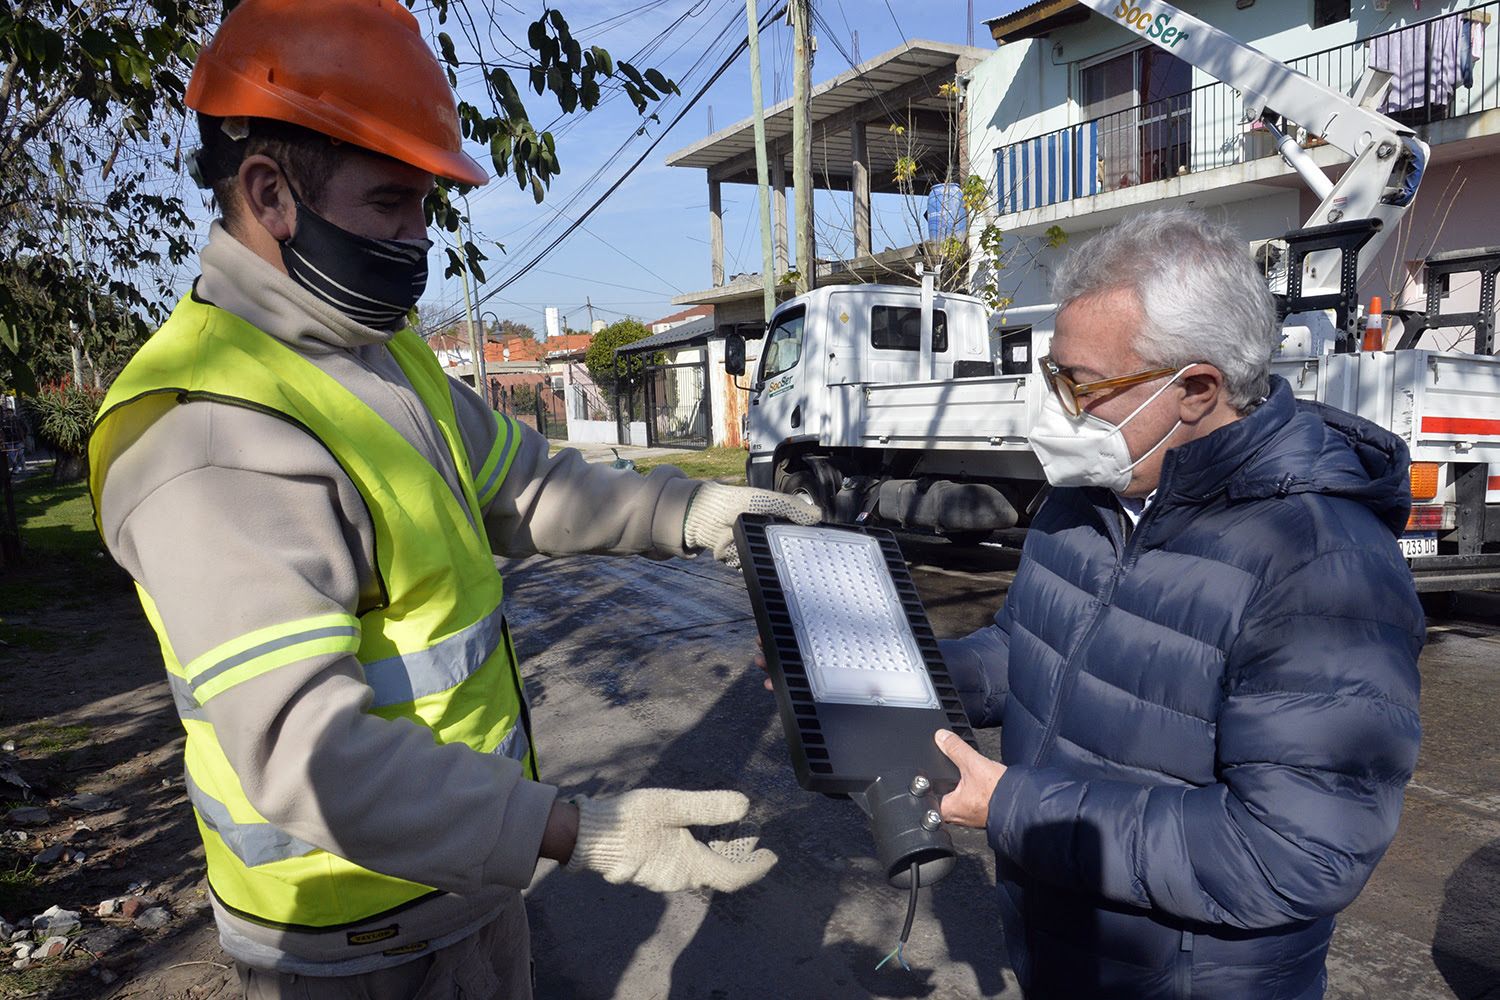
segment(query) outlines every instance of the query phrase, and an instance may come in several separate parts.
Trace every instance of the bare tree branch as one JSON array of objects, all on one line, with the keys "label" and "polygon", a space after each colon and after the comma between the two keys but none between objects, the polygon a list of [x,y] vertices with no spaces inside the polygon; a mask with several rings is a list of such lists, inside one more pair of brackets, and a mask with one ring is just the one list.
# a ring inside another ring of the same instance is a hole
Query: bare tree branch
[{"label": "bare tree branch", "polygon": [[3,72],[0,76],[0,129],[4,128],[5,123],[8,118],[10,109],[10,101],[18,70],[18,60],[12,60],[6,64]]},{"label": "bare tree branch", "polygon": [[74,99],[72,87],[59,93],[45,106],[39,110],[33,119],[18,129],[15,135],[0,145],[0,162],[8,162],[14,157],[28,144],[39,136],[56,118],[69,101]]}]

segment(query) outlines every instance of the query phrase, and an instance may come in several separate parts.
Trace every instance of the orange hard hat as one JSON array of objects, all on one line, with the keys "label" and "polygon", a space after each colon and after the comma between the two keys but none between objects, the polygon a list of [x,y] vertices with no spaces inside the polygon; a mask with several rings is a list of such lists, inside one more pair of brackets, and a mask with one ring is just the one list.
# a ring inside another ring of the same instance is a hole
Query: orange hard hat
[{"label": "orange hard hat", "polygon": [[464,184],[481,185],[489,180],[487,172],[463,150],[454,96],[441,66],[422,37],[417,19],[397,0],[242,0],[225,18],[210,42],[200,53],[186,92],[186,105],[203,114],[223,118],[243,116],[291,123],[386,155],[420,169]]}]

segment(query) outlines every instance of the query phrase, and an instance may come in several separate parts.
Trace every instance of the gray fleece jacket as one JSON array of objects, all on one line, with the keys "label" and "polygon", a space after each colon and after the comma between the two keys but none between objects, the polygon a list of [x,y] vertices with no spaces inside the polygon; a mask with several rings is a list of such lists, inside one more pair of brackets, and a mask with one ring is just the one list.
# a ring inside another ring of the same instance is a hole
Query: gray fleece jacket
[{"label": "gray fleece jacket", "polygon": [[[430,732],[406,720],[389,721],[364,712],[372,694],[354,655],[313,656],[252,679],[209,701],[204,708],[250,802],[267,820],[296,838],[375,870],[446,891],[397,915],[398,934],[365,947],[348,944],[355,927],[328,934],[271,930],[214,906],[224,948],[236,958],[256,966],[312,975],[351,975],[420,957],[382,954],[422,942],[439,948],[483,927],[532,876],[556,787],[526,780],[517,760],[434,744]],[[277,417],[228,404],[195,402],[173,408],[118,457],[103,484],[100,511],[106,546],[153,598],[174,651],[183,662],[252,630],[326,613],[361,613],[378,601],[372,523],[353,484],[319,441]],[[586,462],[571,448],[551,457],[546,439],[527,427],[504,486],[482,514],[497,555],[597,553],[683,555],[686,506],[699,483],[665,467],[646,477]],[[463,506],[457,471],[433,421],[386,347],[389,335],[357,324],[317,300],[214,223],[193,294],[241,317],[292,347],[370,406],[439,470]],[[497,423],[473,390],[452,379],[450,389],[472,468],[479,468],[494,443]]]}]

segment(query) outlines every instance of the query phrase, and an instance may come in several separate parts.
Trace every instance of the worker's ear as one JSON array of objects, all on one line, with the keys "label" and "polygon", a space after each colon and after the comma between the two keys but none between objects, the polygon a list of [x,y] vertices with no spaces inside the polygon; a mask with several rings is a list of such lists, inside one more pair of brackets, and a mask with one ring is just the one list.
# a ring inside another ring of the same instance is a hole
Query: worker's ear
[{"label": "worker's ear", "polygon": [[1183,394],[1179,402],[1179,418],[1185,424],[1192,426],[1213,412],[1223,397],[1224,390],[1222,373],[1215,367],[1201,363],[1189,367],[1178,380],[1183,389]]},{"label": "worker's ear", "polygon": [[238,179],[246,216],[257,221],[278,244],[290,238],[294,230],[296,214],[295,206],[285,175],[277,163],[268,156],[257,154],[245,157],[239,168]]}]

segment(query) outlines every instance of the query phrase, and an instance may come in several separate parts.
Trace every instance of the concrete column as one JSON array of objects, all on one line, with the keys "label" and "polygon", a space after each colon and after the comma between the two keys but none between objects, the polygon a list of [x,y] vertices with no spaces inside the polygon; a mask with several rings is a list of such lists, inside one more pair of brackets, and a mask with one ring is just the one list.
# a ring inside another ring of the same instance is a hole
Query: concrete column
[{"label": "concrete column", "polygon": [[721,202],[721,183],[716,180],[709,180],[709,201],[711,240],[712,283],[715,288],[725,283],[725,259],[722,207]]},{"label": "concrete column", "polygon": [[856,258],[871,255],[871,200],[869,170],[869,159],[865,123],[856,121],[851,128],[851,155],[853,206],[854,254]]},{"label": "concrete column", "polygon": [[775,268],[778,277],[787,272],[789,264],[788,255],[788,231],[785,164],[782,151],[776,150],[771,162],[771,177],[773,189],[774,226],[775,234]]}]

